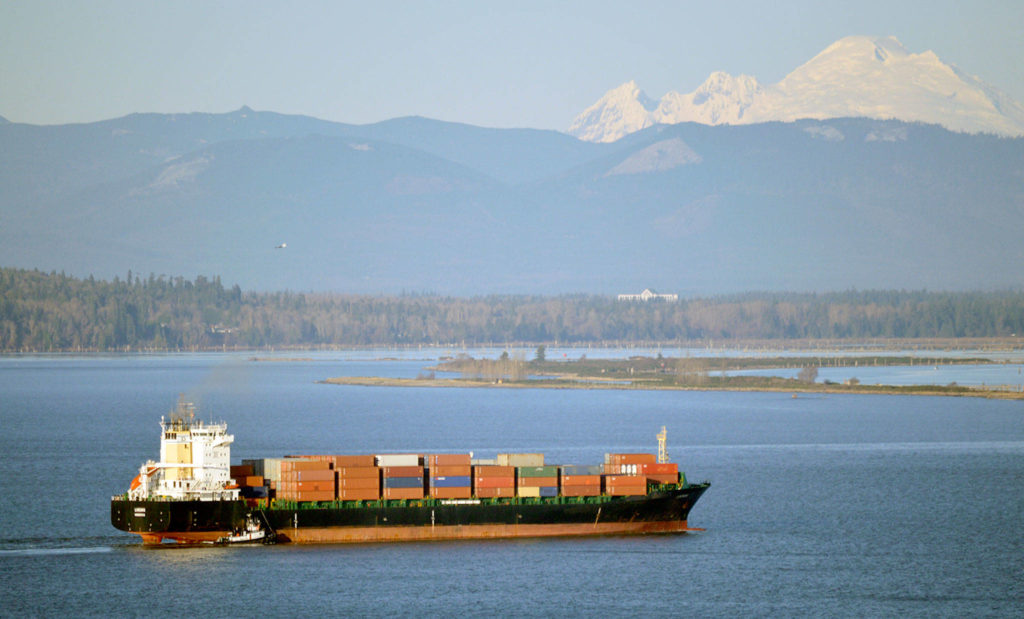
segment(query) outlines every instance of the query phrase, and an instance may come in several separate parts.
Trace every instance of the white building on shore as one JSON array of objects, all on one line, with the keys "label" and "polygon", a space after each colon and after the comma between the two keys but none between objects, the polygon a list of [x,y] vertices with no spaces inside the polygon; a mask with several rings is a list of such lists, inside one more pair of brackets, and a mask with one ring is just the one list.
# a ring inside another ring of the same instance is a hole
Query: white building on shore
[{"label": "white building on shore", "polygon": [[640,294],[619,294],[616,298],[620,301],[638,301],[645,302],[655,300],[671,301],[673,302],[678,301],[678,294],[660,294],[646,287]]}]

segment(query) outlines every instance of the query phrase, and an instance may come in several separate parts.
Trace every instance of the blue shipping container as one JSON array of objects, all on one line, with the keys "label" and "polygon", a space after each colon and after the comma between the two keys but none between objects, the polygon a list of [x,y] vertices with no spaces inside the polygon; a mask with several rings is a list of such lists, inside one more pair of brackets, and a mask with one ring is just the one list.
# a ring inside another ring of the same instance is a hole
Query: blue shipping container
[{"label": "blue shipping container", "polygon": [[384,488],[423,488],[424,484],[423,477],[398,477],[388,478],[383,478]]},{"label": "blue shipping container", "polygon": [[558,496],[558,487],[540,487],[540,497],[554,497]]},{"label": "blue shipping container", "polygon": [[439,476],[431,478],[431,486],[438,488],[466,487],[470,487],[471,483],[471,476]]}]

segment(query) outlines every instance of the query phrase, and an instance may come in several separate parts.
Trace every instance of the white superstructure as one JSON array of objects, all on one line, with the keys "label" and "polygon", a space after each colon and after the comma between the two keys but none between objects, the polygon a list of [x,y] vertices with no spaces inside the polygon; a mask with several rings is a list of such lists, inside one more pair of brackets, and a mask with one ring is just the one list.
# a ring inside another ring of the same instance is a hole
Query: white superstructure
[{"label": "white superstructure", "polygon": [[201,421],[195,421],[195,406],[181,399],[170,420],[161,419],[161,437],[160,458],[159,462],[149,461],[141,466],[139,474],[132,483],[128,497],[135,500],[148,499],[192,500],[237,500],[239,491],[230,477],[230,447],[234,437],[227,433],[226,423],[216,423],[205,424]]}]

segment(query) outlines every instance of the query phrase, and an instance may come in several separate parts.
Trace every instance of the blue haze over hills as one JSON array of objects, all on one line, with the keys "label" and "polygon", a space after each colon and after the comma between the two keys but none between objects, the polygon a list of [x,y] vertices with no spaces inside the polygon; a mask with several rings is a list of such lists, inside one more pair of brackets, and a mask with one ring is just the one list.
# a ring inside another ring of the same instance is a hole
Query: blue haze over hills
[{"label": "blue haze over hills", "polygon": [[0,265],[61,271],[80,276],[215,275],[248,289],[388,293],[426,291],[457,295],[500,293],[634,292],[646,287],[689,295],[756,290],[834,290],[854,287],[969,290],[1021,287],[1024,277],[1015,267],[1024,259],[1024,139],[953,133],[938,126],[869,119],[813,120],[738,126],[686,124],[653,126],[611,143],[589,143],[558,132],[526,129],[489,129],[412,117],[359,126],[243,109],[225,114],[138,114],[97,123],[52,126],[0,123]]}]

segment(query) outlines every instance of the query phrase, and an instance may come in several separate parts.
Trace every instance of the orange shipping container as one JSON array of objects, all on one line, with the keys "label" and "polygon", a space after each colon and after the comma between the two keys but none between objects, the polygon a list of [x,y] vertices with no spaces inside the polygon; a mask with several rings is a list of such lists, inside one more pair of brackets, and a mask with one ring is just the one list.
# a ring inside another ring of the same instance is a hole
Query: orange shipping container
[{"label": "orange shipping container", "polygon": [[423,489],[421,488],[384,488],[383,493],[383,498],[388,499],[419,499],[424,498]]},{"label": "orange shipping container", "polygon": [[344,468],[356,468],[375,467],[376,463],[375,455],[338,455],[334,457],[335,468],[339,469]]},{"label": "orange shipping container", "polygon": [[515,467],[509,466],[481,465],[473,466],[473,477],[515,477]]},{"label": "orange shipping container", "polygon": [[368,467],[346,467],[338,468],[337,470],[339,477],[352,478],[380,478],[380,469],[374,466],[370,466]]},{"label": "orange shipping container", "polygon": [[477,477],[473,479],[475,488],[485,488],[506,487],[515,488],[515,481],[514,477]]},{"label": "orange shipping container", "polygon": [[294,489],[300,492],[311,491],[329,491],[333,493],[336,487],[333,480],[329,481],[314,481],[298,482],[294,484]]},{"label": "orange shipping container", "polygon": [[550,487],[558,485],[558,477],[520,477],[518,480],[518,487]]},{"label": "orange shipping container", "polygon": [[664,484],[671,483],[675,483],[679,481],[678,474],[647,474],[646,477],[649,481],[653,481]]},{"label": "orange shipping container", "polygon": [[292,498],[298,501],[333,501],[335,498],[335,494],[333,490],[329,491],[301,491],[296,493]]},{"label": "orange shipping container", "polygon": [[613,496],[641,496],[646,494],[646,485],[618,485],[606,488],[606,494]]},{"label": "orange shipping container", "polygon": [[656,457],[654,454],[636,453],[630,453],[628,454],[608,454],[607,464],[617,465],[630,464],[656,464]]},{"label": "orange shipping container", "polygon": [[369,489],[347,488],[345,489],[339,489],[338,498],[342,500],[362,500],[366,501],[373,500],[378,500],[380,497],[379,489]]},{"label": "orange shipping container", "polygon": [[451,476],[471,476],[471,465],[438,465],[430,468],[430,477]]},{"label": "orange shipping container", "polygon": [[432,470],[436,466],[470,466],[472,457],[468,454],[435,454],[428,457],[428,464]]},{"label": "orange shipping container", "polygon": [[669,474],[678,475],[678,463],[656,463],[654,464],[644,464],[638,467],[641,473],[646,474]]},{"label": "orange shipping container", "polygon": [[260,486],[264,486],[264,478],[261,476],[250,475],[240,479],[236,478],[236,481],[238,481],[239,485],[253,487]]},{"label": "orange shipping container", "polygon": [[375,478],[343,478],[339,477],[338,482],[339,489],[376,489],[378,492],[380,488],[380,480]]},{"label": "orange shipping container", "polygon": [[475,487],[474,492],[475,496],[479,498],[515,497],[515,488],[510,486],[508,487]]},{"label": "orange shipping container", "polygon": [[423,467],[417,466],[393,466],[391,467],[382,467],[381,469],[384,477],[423,477]]},{"label": "orange shipping container", "polygon": [[430,496],[434,498],[449,499],[454,499],[471,498],[471,491],[469,487],[448,487],[446,488],[430,488]]},{"label": "orange shipping container", "polygon": [[330,470],[330,462],[306,460],[286,460],[281,460],[280,467],[282,472],[291,471]]},{"label": "orange shipping container", "polygon": [[591,484],[586,485],[571,485],[563,486],[561,490],[562,496],[570,497],[591,496],[599,496],[601,492],[600,484],[595,485]]},{"label": "orange shipping container", "polygon": [[644,476],[627,475],[605,475],[604,480],[606,485],[642,485],[646,483],[646,480]]},{"label": "orange shipping container", "polygon": [[562,486],[574,486],[593,485],[600,486],[601,482],[601,475],[563,475],[561,479]]}]

